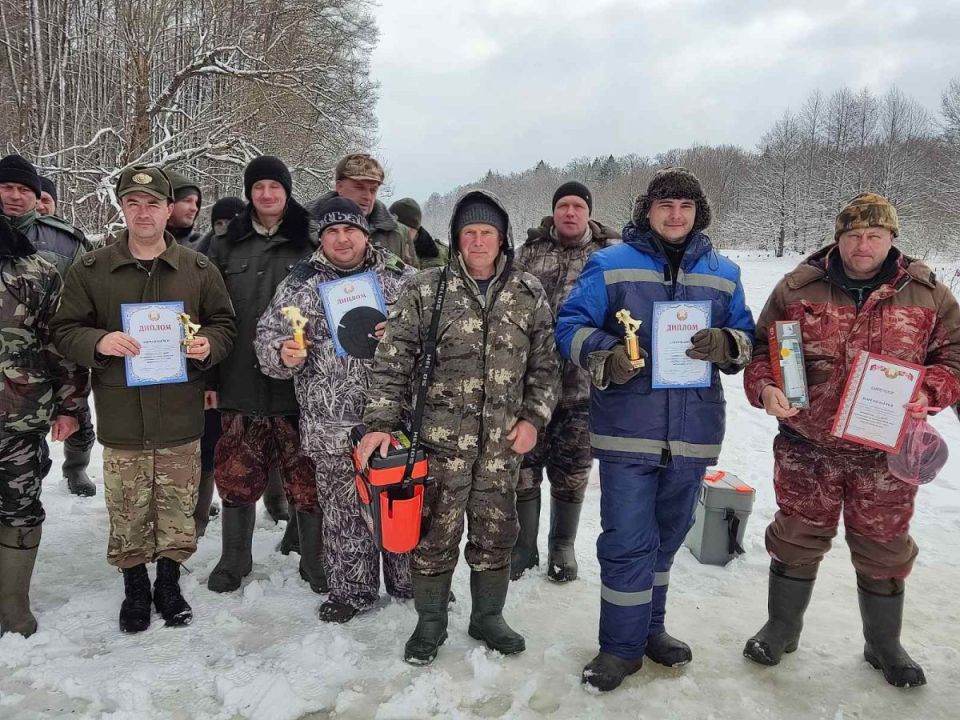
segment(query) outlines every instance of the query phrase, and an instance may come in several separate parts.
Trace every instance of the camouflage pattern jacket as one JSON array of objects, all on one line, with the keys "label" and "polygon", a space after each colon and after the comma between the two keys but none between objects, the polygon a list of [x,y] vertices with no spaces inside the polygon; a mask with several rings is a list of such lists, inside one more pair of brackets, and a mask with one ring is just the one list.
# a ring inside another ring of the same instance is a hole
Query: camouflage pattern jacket
[{"label": "camouflage pattern jacket", "polygon": [[47,432],[53,417],[60,415],[75,415],[86,407],[89,384],[89,371],[65,359],[55,350],[50,339],[49,322],[59,306],[63,282],[55,268],[41,257],[23,234],[12,229],[5,219],[0,218],[0,345],[0,374],[4,383],[0,399],[0,440],[19,433]]},{"label": "camouflage pattern jacket", "polygon": [[[554,320],[544,291],[536,277],[513,266],[512,234],[508,231],[494,277],[484,296],[467,273],[455,248],[449,266],[421,271],[407,287],[390,314],[384,338],[378,346],[372,369],[373,375],[364,420],[369,430],[388,432],[401,426],[411,405],[417,370],[432,320],[434,298],[441,273],[447,273],[447,289],[438,329],[436,367],[424,407],[422,438],[426,446],[446,451],[479,456],[488,438],[498,443],[518,419],[526,419],[542,433],[557,401],[559,361],[552,332]],[[473,196],[469,192],[460,203]]]},{"label": "camouflage pattern jacket", "polygon": [[[317,285],[321,283],[362,272],[377,273],[388,309],[396,302],[403,286],[415,274],[414,270],[380,248],[368,245],[367,254],[361,266],[355,272],[344,272],[334,267],[319,249],[307,260],[301,262],[278,287],[273,299],[257,325],[255,348],[262,372],[276,379],[293,380],[300,411],[299,417],[302,449],[307,455],[341,454],[347,451],[349,444],[348,434],[352,427],[361,423],[369,379],[370,360],[336,355]],[[306,361],[296,368],[288,368],[281,361],[279,351],[284,341],[292,339],[289,322],[280,314],[284,306],[296,306],[308,320],[304,337],[310,344]]]},{"label": "camouflage pattern jacket", "polygon": [[56,216],[42,215],[34,210],[11,220],[12,224],[25,235],[43,258],[55,266],[62,277],[66,276],[67,271],[84,253],[95,249],[82,232]]},{"label": "camouflage pattern jacket", "polygon": [[750,403],[761,408],[760,394],[765,386],[773,383],[767,338],[768,328],[777,320],[800,321],[811,407],[780,421],[781,429],[824,446],[851,452],[876,452],[831,436],[830,431],[848,373],[860,349],[927,366],[923,387],[931,406],[948,407],[960,398],[960,307],[948,288],[937,281],[927,265],[899,254],[893,277],[873,290],[859,310],[853,297],[833,280],[827,268],[836,244],[820,250],[779,281],[759,317],[752,361],[745,370],[744,385]]},{"label": "camouflage pattern jacket", "polygon": [[[539,227],[527,229],[527,242],[517,251],[516,265],[537,277],[543,286],[555,317],[560,306],[570,293],[588,260],[594,252],[619,242],[620,232],[591,219],[581,240],[573,245],[564,245],[557,239],[552,215],[543,218]],[[568,359],[561,358],[562,385],[558,406],[565,407],[590,404],[590,375]]]}]

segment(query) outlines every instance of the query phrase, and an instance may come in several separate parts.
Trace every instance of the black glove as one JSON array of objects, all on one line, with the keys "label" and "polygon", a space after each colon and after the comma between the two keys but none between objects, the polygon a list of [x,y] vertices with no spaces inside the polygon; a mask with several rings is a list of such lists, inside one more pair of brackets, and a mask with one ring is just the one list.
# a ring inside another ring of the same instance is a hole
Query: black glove
[{"label": "black glove", "polygon": [[710,328],[698,331],[691,339],[693,347],[686,350],[686,355],[692,359],[701,360],[706,360],[719,365],[726,365],[731,363],[736,359],[733,353],[737,352],[734,339],[731,334],[720,328]]},{"label": "black glove", "polygon": [[[639,372],[640,368],[634,367],[628,355],[624,345],[618,345],[612,351],[605,361],[605,375],[608,380],[615,384],[624,384],[629,381]],[[648,358],[647,353],[641,347],[640,352],[642,358]]]}]

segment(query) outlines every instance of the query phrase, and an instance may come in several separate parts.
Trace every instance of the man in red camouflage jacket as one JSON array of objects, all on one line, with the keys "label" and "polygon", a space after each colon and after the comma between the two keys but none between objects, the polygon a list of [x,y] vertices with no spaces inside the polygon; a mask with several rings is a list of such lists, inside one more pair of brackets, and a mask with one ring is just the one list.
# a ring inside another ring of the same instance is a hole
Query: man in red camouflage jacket
[{"label": "man in red camouflage jacket", "polygon": [[[768,599],[769,622],[747,642],[743,655],[759,664],[778,665],[783,653],[795,651],[820,561],[828,551],[842,512],[857,581],[865,641],[864,658],[883,673],[887,682],[901,688],[926,684],[923,671],[899,644],[906,578],[919,551],[908,531],[917,488],[893,477],[888,471],[886,453],[843,441],[829,433],[851,365],[861,349],[925,366],[927,371],[917,401],[908,407],[916,414],[924,415],[928,406],[948,407],[960,399],[960,307],[948,288],[938,281],[927,266],[902,254],[893,244],[899,230],[896,209],[880,195],[864,192],[853,199],[837,216],[834,243],[812,255],[778,283],[759,318],[752,362],[745,371],[744,384],[749,401],[779,419],[779,433],[774,441],[774,484],[779,510],[766,532],[766,546],[772,558]],[[776,320],[800,321],[810,400],[809,410],[793,409],[773,379],[766,332]]]}]

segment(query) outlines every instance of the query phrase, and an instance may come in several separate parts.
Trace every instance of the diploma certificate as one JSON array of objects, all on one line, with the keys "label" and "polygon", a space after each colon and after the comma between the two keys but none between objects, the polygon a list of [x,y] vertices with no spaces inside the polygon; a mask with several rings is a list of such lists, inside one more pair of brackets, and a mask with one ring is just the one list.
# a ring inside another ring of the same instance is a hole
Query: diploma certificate
[{"label": "diploma certificate", "polygon": [[334,344],[335,351],[338,356],[372,357],[372,353],[367,354],[371,342],[375,348],[376,340],[372,334],[376,323],[386,319],[386,305],[377,275],[372,271],[339,279],[320,283],[318,287],[329,331]]},{"label": "diploma certificate", "polygon": [[141,346],[140,354],[135,357],[124,357],[127,385],[131,387],[188,382],[186,356],[182,340],[184,336],[182,326],[178,320],[178,314],[184,312],[183,302],[160,302],[154,303],[121,304],[121,311],[123,331],[137,340]]},{"label": "diploma certificate", "polygon": [[925,369],[920,366],[861,350],[849,374],[834,422],[832,434],[847,441],[894,453],[899,451],[907,421],[907,411],[904,406],[912,400],[923,378]]},{"label": "diploma certificate", "polygon": [[712,380],[712,365],[709,361],[692,359],[686,356],[686,350],[691,347],[690,339],[697,331],[711,327],[711,303],[707,301],[685,302],[655,302],[653,307],[652,350],[653,357],[652,386],[657,389],[710,387]]}]

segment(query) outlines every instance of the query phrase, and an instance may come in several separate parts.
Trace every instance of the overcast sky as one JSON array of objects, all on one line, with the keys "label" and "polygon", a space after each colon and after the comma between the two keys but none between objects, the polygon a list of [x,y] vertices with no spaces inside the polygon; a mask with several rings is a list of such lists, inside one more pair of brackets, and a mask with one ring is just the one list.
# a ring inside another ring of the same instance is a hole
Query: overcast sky
[{"label": "overcast sky", "polygon": [[411,195],[423,202],[432,191],[445,192],[492,169],[507,172],[525,169],[541,159],[557,165],[579,156],[638,154],[648,155],[697,142],[709,144],[733,143],[751,148],[788,106],[796,111],[817,87],[828,93],[845,84],[855,88],[866,86],[879,94],[894,84],[935,112],[942,91],[952,76],[960,76],[960,0],[805,0],[801,2],[750,0],[382,0],[376,13],[381,36],[371,67],[380,87],[378,153],[386,162],[395,197]]}]

